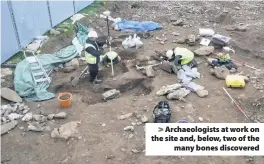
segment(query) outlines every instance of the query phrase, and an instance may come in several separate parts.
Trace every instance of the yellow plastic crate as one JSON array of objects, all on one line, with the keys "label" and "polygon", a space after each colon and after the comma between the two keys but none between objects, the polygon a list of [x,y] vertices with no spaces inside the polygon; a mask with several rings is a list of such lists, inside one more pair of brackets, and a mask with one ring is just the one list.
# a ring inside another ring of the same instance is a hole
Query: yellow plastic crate
[{"label": "yellow plastic crate", "polygon": [[226,83],[227,87],[241,88],[245,87],[245,81],[243,76],[237,75],[227,75],[226,78]]}]

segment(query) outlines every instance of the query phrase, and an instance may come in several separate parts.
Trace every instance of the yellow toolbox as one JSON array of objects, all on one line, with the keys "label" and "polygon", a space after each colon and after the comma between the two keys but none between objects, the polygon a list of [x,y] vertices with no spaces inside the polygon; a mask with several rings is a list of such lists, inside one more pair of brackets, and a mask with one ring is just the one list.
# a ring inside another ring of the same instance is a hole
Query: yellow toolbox
[{"label": "yellow toolbox", "polygon": [[245,81],[244,76],[238,75],[227,75],[226,78],[226,83],[227,87],[232,87],[241,88],[245,87]]}]

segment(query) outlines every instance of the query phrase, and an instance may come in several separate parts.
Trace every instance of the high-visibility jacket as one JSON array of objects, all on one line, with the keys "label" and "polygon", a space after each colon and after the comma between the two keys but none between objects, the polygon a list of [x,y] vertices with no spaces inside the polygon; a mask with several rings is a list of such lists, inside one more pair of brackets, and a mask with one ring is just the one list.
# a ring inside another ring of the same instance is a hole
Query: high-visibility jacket
[{"label": "high-visibility jacket", "polygon": [[[96,57],[91,54],[89,54],[86,50],[85,52],[85,59],[88,64],[96,64],[97,62],[97,57]],[[99,48],[98,46],[96,47],[93,45],[89,43],[86,43],[85,45],[85,49],[89,47],[91,47],[95,49],[96,50],[100,49]],[[102,56],[101,54],[100,59]]]},{"label": "high-visibility jacket", "polygon": [[183,48],[177,47],[177,49],[176,47],[174,51],[175,55],[175,56],[180,55],[182,56],[181,61],[181,65],[187,64],[193,60],[194,58],[194,53],[189,50],[185,48]]},{"label": "high-visibility jacket", "polygon": [[111,61],[115,59],[118,55],[116,52],[110,51],[112,52],[107,52],[105,55],[107,56],[110,61],[111,59]]}]

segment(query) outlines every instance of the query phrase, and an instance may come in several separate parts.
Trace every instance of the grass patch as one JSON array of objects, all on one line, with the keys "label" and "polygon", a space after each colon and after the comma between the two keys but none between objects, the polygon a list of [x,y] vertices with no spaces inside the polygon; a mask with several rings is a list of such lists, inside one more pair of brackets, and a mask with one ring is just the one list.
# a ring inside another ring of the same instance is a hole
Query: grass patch
[{"label": "grass patch", "polygon": [[18,63],[24,59],[25,58],[23,52],[24,51],[20,51],[6,61],[5,63],[8,64],[13,64]]}]

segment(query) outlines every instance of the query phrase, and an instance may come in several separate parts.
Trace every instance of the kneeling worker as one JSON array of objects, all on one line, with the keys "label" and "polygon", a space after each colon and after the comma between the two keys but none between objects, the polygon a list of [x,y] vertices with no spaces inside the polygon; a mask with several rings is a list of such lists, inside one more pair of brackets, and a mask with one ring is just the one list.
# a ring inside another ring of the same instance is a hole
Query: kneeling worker
[{"label": "kneeling worker", "polygon": [[118,55],[117,53],[112,51],[113,52],[108,52],[102,57],[101,62],[108,67],[109,67],[109,64],[111,64],[111,60],[112,61],[114,65],[121,61],[121,59]]},{"label": "kneeling worker", "polygon": [[189,50],[185,48],[176,47],[171,50],[169,50],[166,52],[166,56],[170,62],[170,63],[172,67],[173,72],[177,74],[179,68],[181,68],[181,66],[186,64],[187,65],[192,68],[197,66],[197,64],[195,60],[194,59],[194,53]]},{"label": "kneeling worker", "polygon": [[98,48],[104,45],[99,45],[98,47],[98,42],[97,44],[96,40],[98,37],[97,33],[94,31],[90,31],[88,34],[88,38],[85,45],[85,59],[89,66],[90,78],[89,82],[90,81],[92,83],[97,84],[103,81],[97,78],[97,76],[99,69],[98,63],[100,62],[100,55],[104,54],[103,53],[103,51]]}]

